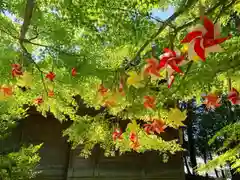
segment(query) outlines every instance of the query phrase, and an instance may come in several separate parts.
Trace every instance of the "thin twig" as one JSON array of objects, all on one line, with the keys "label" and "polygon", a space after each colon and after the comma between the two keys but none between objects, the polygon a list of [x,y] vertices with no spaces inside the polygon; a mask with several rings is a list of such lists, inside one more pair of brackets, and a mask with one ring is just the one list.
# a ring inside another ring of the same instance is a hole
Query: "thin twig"
[{"label": "thin twig", "polygon": [[[132,10],[121,8],[110,7],[106,7],[104,8],[109,8],[111,10],[118,10],[129,13],[135,14],[137,13],[141,16],[147,17],[151,19],[155,20],[160,23],[164,23],[164,21],[151,15],[148,13],[147,14],[139,12],[139,11]],[[174,29],[177,28],[171,23],[169,23],[168,26]]]},{"label": "thin twig", "polygon": [[[149,17],[162,24],[164,23],[164,21],[158,18],[151,16],[149,16]],[[168,26],[175,30],[176,30],[176,26],[171,23],[169,23]]]},{"label": "thin twig", "polygon": [[[44,47],[48,49],[53,49],[53,50],[66,55],[78,57],[83,57],[83,55],[78,54],[74,53],[70,53],[65,51],[63,51],[53,46],[51,46],[47,45],[34,42],[33,42],[29,39],[22,39],[20,40],[24,43],[28,43],[36,46]],[[5,32],[3,33],[7,34],[13,38],[18,40],[19,41],[20,41],[19,37],[15,36],[1,28],[0,27],[0,31]],[[30,39],[33,39],[38,38],[36,37],[32,38]]]},{"label": "thin twig", "polygon": [[37,33],[34,37],[30,38],[29,37],[29,41],[31,41],[38,38],[39,34]]},{"label": "thin twig", "polygon": [[[189,0],[185,1],[184,1],[183,5],[171,16],[166,20],[162,23],[158,30],[158,31],[153,34],[152,35],[140,48],[135,55],[131,60],[131,62],[134,62],[137,57],[139,57],[142,52],[163,30],[173,21],[180,15],[188,9],[195,1],[194,0],[188,1]],[[130,68],[130,67],[129,66],[124,69],[127,70]]]},{"label": "thin twig", "polygon": [[6,34],[15,39],[18,39],[18,37],[13,35],[8,31],[8,32],[0,27],[0,31],[4,32]]},{"label": "thin twig", "polygon": [[33,12],[33,11],[35,4],[35,0],[27,0],[26,6],[25,9],[24,18],[23,25],[21,27],[20,35],[19,39],[21,40],[25,39],[26,34],[28,30],[31,20]]},{"label": "thin twig", "polygon": [[232,82],[230,77],[228,77],[228,90],[231,91],[232,89]]},{"label": "thin twig", "polygon": [[32,57],[31,53],[28,52],[24,45],[24,40],[30,24],[34,7],[35,3],[35,0],[28,0],[26,4],[24,17],[24,21],[22,26],[21,28],[20,35],[18,39],[19,39],[19,43],[22,49],[23,53],[23,55],[25,55],[30,62],[32,62],[40,73],[41,78],[44,89],[46,92],[47,94],[48,92],[45,84],[43,72],[38,65],[34,60]]},{"label": "thin twig", "polygon": [[216,23],[224,12],[225,12],[224,9],[228,9],[227,8],[232,6],[236,1],[231,1],[228,5],[224,4],[228,1],[226,1],[222,6],[219,12],[214,21],[214,23]]},{"label": "thin twig", "polygon": [[80,57],[84,57],[82,55],[74,53],[70,53],[65,51],[60,50],[60,49],[53,46],[45,45],[46,44],[41,44],[30,41],[26,39],[22,40],[26,43],[27,43],[38,46],[44,47],[48,49],[52,49],[63,54],[71,56]]},{"label": "thin twig", "polygon": [[[176,32],[177,30],[178,32],[185,28],[190,26],[196,22],[198,19],[199,21],[199,17],[197,17],[188,22],[183,24],[183,25],[180,26],[176,28]],[[220,1],[212,7],[208,9],[205,13],[205,15],[208,15],[215,11],[220,6],[222,5],[222,1]],[[233,0],[232,2],[227,5],[226,5],[224,9],[226,9],[230,7],[235,3],[237,2],[237,0]]]},{"label": "thin twig", "polygon": [[48,90],[47,90],[44,78],[43,72],[38,65],[34,60],[31,55],[27,50],[23,44],[24,43],[20,43],[21,49],[22,47],[23,52],[28,59],[28,60],[32,62],[40,73],[41,79],[45,92],[48,93]]}]

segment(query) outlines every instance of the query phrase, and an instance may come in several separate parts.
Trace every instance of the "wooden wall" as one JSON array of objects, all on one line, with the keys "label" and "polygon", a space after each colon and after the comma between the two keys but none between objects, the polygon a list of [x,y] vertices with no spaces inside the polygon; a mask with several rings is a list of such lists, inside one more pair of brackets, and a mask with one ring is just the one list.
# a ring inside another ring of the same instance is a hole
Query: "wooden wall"
[{"label": "wooden wall", "polygon": [[[132,180],[146,180],[150,179],[167,180],[184,180],[184,175],[183,164],[180,153],[171,157],[168,163],[164,164],[156,153],[152,152],[147,152],[143,154],[131,153],[122,156],[106,158],[98,147],[95,148],[93,154],[90,158],[85,159],[79,156],[80,147],[74,150],[71,150],[66,138],[62,137],[62,130],[68,127],[71,124],[67,123],[60,124],[60,122],[52,117],[46,118],[37,113],[33,113],[26,119],[21,121],[20,126],[14,131],[11,142],[16,144],[23,143],[29,143],[38,144],[44,142],[44,146],[40,150],[41,161],[38,169],[43,171],[42,174],[35,180],[91,180],[93,179],[110,180],[114,179],[119,180],[123,180],[127,179]],[[174,136],[178,136],[175,131],[175,135],[171,133],[170,140]],[[11,144],[9,139],[9,144]]]}]

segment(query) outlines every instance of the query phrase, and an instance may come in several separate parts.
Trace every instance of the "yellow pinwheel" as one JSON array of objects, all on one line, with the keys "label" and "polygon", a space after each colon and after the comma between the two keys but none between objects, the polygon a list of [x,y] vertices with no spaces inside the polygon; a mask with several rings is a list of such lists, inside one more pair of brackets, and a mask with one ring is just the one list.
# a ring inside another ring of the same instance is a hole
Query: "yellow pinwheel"
[{"label": "yellow pinwheel", "polygon": [[17,85],[18,85],[22,87],[31,87],[33,82],[33,78],[31,74],[25,71],[22,76],[17,79]]},{"label": "yellow pinwheel", "polygon": [[187,116],[186,117],[186,112],[184,112],[186,111],[182,112],[177,108],[173,108],[175,109],[171,109],[168,115],[168,120],[174,123],[177,127],[182,126],[186,126],[181,122],[185,121],[185,120]]},{"label": "yellow pinwheel", "polygon": [[141,75],[137,74],[137,72],[133,71],[131,71],[127,73],[129,76],[127,80],[128,87],[129,86],[134,86],[135,88],[139,88],[144,87],[144,84],[141,82],[143,79]]}]

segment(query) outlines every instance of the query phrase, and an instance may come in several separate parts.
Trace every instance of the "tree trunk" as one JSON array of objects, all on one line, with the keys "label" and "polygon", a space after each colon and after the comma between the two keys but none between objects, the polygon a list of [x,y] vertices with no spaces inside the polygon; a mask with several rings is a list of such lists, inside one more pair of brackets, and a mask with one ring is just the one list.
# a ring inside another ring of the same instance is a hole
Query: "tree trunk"
[{"label": "tree trunk", "polygon": [[[189,175],[192,175],[192,173],[190,169],[188,164],[187,157],[186,153],[183,153],[183,157],[185,166],[186,166],[187,172]],[[184,149],[184,146],[186,143],[184,136],[186,134],[183,132],[186,132],[182,129],[181,133],[182,131],[182,145]]]},{"label": "tree trunk", "polygon": [[188,165],[187,159],[186,156],[183,156],[186,168],[187,168],[187,172],[190,176],[192,174]]},{"label": "tree trunk", "polygon": [[[214,168],[215,173],[217,178],[219,178],[218,171]],[[209,154],[210,156],[211,161],[213,158],[211,152]]]},{"label": "tree trunk", "polygon": [[[222,177],[225,178],[225,174],[223,170],[223,167],[221,166],[220,165]],[[218,154],[219,157],[220,155],[220,153],[216,153]]]},{"label": "tree trunk", "polygon": [[224,167],[220,166],[221,170],[222,178],[225,178],[225,174],[223,170],[223,168]]},{"label": "tree trunk", "polygon": [[[207,164],[207,153],[205,148],[203,153],[204,159],[204,163]],[[207,180],[209,176],[207,172],[205,175],[207,178]]]},{"label": "tree trunk", "polygon": [[190,157],[191,165],[191,166],[193,170],[193,175],[195,175],[196,174],[195,169],[197,166],[196,156],[195,143],[193,136],[193,127],[192,129],[193,123],[193,116],[192,101],[190,101],[188,102],[187,113],[187,118],[186,120],[188,124],[187,128],[188,142],[189,146],[188,148]]}]

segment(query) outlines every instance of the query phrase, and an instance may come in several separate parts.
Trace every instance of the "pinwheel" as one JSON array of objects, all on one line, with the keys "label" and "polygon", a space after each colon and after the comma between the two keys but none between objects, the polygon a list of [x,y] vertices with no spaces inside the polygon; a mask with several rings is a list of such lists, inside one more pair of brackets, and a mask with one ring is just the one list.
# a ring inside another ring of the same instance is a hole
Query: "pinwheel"
[{"label": "pinwheel", "polygon": [[12,77],[14,77],[19,76],[23,74],[21,65],[17,64],[12,64],[12,69],[11,74],[12,72]]},{"label": "pinwheel", "polygon": [[137,140],[136,142],[132,142],[130,145],[132,149],[136,151],[138,147],[139,149],[140,145],[140,144]]},{"label": "pinwheel", "polygon": [[130,144],[131,148],[135,150],[140,146],[137,135],[135,132],[131,132],[129,138],[131,142]]},{"label": "pinwheel", "polygon": [[12,87],[10,86],[2,85],[0,89],[3,94],[3,96],[7,97],[12,95],[13,94]]},{"label": "pinwheel", "polygon": [[34,102],[36,105],[39,105],[43,103],[43,98],[41,97],[39,97],[35,99]]},{"label": "pinwheel", "polygon": [[234,88],[232,88],[230,92],[228,94],[228,100],[234,105],[240,104],[240,96],[238,91]]},{"label": "pinwheel", "polygon": [[221,97],[220,99],[216,94],[211,93],[206,96],[203,96],[205,99],[203,103],[204,104],[205,104],[208,109],[215,109],[217,107],[221,106],[220,101],[221,101]]},{"label": "pinwheel", "polygon": [[144,102],[144,107],[146,108],[150,108],[151,109],[155,108],[155,98],[152,96],[144,96],[145,101]]},{"label": "pinwheel", "polygon": [[182,73],[181,69],[177,66],[182,62],[183,62],[183,61],[185,57],[181,55],[179,51],[174,51],[166,48],[162,51],[164,51],[164,54],[160,56],[160,60],[158,68],[160,69],[162,68],[164,68],[173,69],[171,70],[179,73]]},{"label": "pinwheel", "polygon": [[116,128],[113,133],[112,136],[114,141],[116,141],[118,138],[119,140],[123,139],[122,134],[122,133],[121,129],[117,128]]},{"label": "pinwheel", "polygon": [[103,106],[108,107],[108,108],[112,107],[116,105],[116,99],[115,101],[114,97],[112,97],[106,100],[105,101]]},{"label": "pinwheel", "polygon": [[135,132],[131,132],[129,136],[130,141],[134,142],[137,141],[137,136]]},{"label": "pinwheel", "polygon": [[168,88],[170,88],[174,80],[174,72],[176,72],[182,74],[183,74],[182,70],[179,67],[189,62],[187,61],[185,61],[185,56],[181,55],[181,54],[178,50],[174,51],[166,48],[164,50],[164,54],[160,56],[160,61],[158,69],[166,68],[168,76]]},{"label": "pinwheel", "polygon": [[221,28],[219,23],[214,24],[211,20],[206,17],[203,17],[203,25],[198,25],[192,29],[190,31],[186,36],[181,42],[182,43],[189,43],[188,54],[188,56],[189,60],[193,60],[196,56],[198,56],[204,61],[206,60],[206,56],[211,52],[220,52],[223,50],[219,44],[223,43],[225,41],[231,37],[231,35],[221,38],[220,36],[220,32]]},{"label": "pinwheel", "polygon": [[101,84],[98,90],[99,93],[103,96],[105,96],[108,91],[109,90],[102,85],[104,84]]},{"label": "pinwheel", "polygon": [[153,123],[149,124],[145,124],[144,127],[144,129],[147,134],[151,134],[155,132],[159,134],[162,132],[164,132],[164,129],[167,127],[162,120],[155,120],[157,119],[153,120]]},{"label": "pinwheel", "polygon": [[5,100],[10,97],[12,96],[13,92],[13,90],[11,86],[3,85],[0,87],[0,100]]},{"label": "pinwheel", "polygon": [[77,71],[76,68],[72,68],[71,73],[72,76],[76,76],[77,75]]},{"label": "pinwheel", "polygon": [[123,86],[124,82],[123,84],[123,79],[121,79],[119,85],[118,92],[123,96],[125,95],[124,88],[124,84]]},{"label": "pinwheel", "polygon": [[185,122],[186,116],[187,118],[186,111],[181,112],[183,111],[181,111],[177,108],[171,108],[168,115],[168,120],[169,122],[173,122],[174,125],[178,127],[185,126],[183,123],[184,120]]},{"label": "pinwheel", "polygon": [[138,72],[132,71],[127,73],[129,76],[127,80],[127,84],[130,86],[134,86],[135,88],[139,88],[144,87],[144,84],[141,82],[143,78],[141,77],[142,76],[136,73]]},{"label": "pinwheel", "polygon": [[54,91],[52,90],[51,89],[48,93],[49,98],[50,97],[53,97],[54,95]]},{"label": "pinwheel", "polygon": [[50,80],[51,81],[53,81],[56,76],[54,72],[49,72],[46,76],[46,78]]},{"label": "pinwheel", "polygon": [[27,72],[26,70],[21,76],[17,78],[17,85],[21,87],[30,88],[32,86],[33,82],[33,78],[32,74]]},{"label": "pinwheel", "polygon": [[146,60],[147,64],[144,68],[144,74],[151,75],[158,77],[160,77],[160,72],[159,74],[160,69],[158,60],[154,59],[156,58],[150,58],[152,59],[148,59]]}]

